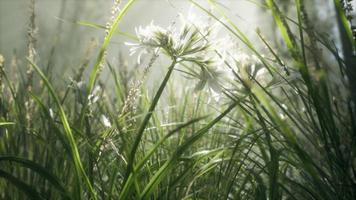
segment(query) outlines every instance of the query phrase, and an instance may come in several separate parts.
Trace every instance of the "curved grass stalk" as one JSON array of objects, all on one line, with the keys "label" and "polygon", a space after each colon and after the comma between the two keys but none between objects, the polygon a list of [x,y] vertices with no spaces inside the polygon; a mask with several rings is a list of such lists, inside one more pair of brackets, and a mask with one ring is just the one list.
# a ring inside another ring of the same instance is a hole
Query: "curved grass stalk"
[{"label": "curved grass stalk", "polygon": [[235,101],[222,113],[219,115],[207,125],[200,129],[183,143],[173,154],[160,168],[154,175],[146,186],[143,191],[140,195],[140,199],[149,199],[152,193],[155,188],[168,173],[171,168],[176,164],[182,154],[192,145],[196,142],[204,135],[217,123],[224,117],[234,109],[239,103],[238,101]]},{"label": "curved grass stalk", "polygon": [[0,126],[5,126],[14,125],[17,123],[11,122],[0,122]]},{"label": "curved grass stalk", "polygon": [[[73,22],[79,25],[84,26],[91,28],[100,29],[104,29],[105,31],[106,27],[103,25],[102,25],[90,22],[82,21],[75,21],[77,22]],[[118,31],[116,32],[114,32],[118,35],[125,37],[134,41],[138,41],[138,38],[134,35],[126,32]]]},{"label": "curved grass stalk", "polygon": [[189,121],[179,126],[175,129],[171,131],[155,144],[153,148],[149,150],[147,154],[145,155],[143,159],[142,158],[134,168],[132,174],[130,174],[126,181],[122,191],[123,191],[120,196],[124,198],[127,194],[129,188],[133,183],[134,179],[135,175],[138,171],[142,169],[142,168],[149,159],[156,151],[168,138],[182,129],[199,121],[203,119],[205,119],[205,117],[201,117]]},{"label": "curved grass stalk", "polygon": [[[132,177],[132,173],[134,169],[134,161],[135,157],[139,144],[141,141],[144,131],[147,126],[152,115],[161,96],[163,92],[163,91],[167,84],[173,71],[175,66],[177,63],[176,59],[174,58],[162,82],[161,83],[159,88],[155,95],[151,104],[141,124],[138,129],[136,137],[134,141],[134,143],[130,153],[128,162],[126,175],[125,180],[123,183],[125,186],[127,181],[129,181],[129,177],[133,178]],[[120,198],[121,200],[121,197],[125,197],[122,195],[127,193],[126,189],[127,190],[129,190],[129,187],[124,187],[123,191],[121,193]]]},{"label": "curved grass stalk", "polygon": [[44,200],[45,198],[41,195],[32,187],[26,183],[20,180],[11,174],[7,172],[0,169],[0,177],[4,178],[5,179],[10,183],[14,185],[23,192],[31,199]]},{"label": "curved grass stalk", "polygon": [[47,87],[57,106],[59,111],[60,118],[62,122],[65,133],[66,138],[68,141],[70,148],[70,154],[73,160],[79,182],[81,182],[81,177],[83,178],[85,183],[87,186],[92,198],[97,200],[96,195],[96,194],[92,185],[85,171],[82,163],[80,159],[80,154],[71,129],[66,115],[59,99],[54,90],[52,86],[46,77],[37,65],[32,62],[32,61],[28,59],[28,61],[40,76],[44,82]]},{"label": "curved grass stalk", "polygon": [[95,63],[92,71],[90,75],[89,82],[87,90],[88,94],[88,96],[94,86],[99,69],[101,64],[104,57],[105,51],[106,51],[109,44],[122,18],[127,12],[131,6],[135,1],[136,0],[130,0],[130,1],[126,3],[126,4],[120,12],[118,16],[117,16],[108,32],[108,33],[103,43],[98,56]]},{"label": "curved grass stalk", "polygon": [[[87,88],[87,92],[86,95],[89,96],[91,91],[94,87],[97,76],[105,55],[105,53],[116,30],[122,18],[127,12],[132,5],[136,0],[131,0],[126,3],[126,4],[115,19],[112,25],[108,31],[104,41],[101,47],[98,55],[92,70],[90,74],[89,81]],[[85,98],[85,103],[81,111],[80,118],[80,123],[82,124],[84,117],[84,115],[87,109],[88,105],[88,98]]]},{"label": "curved grass stalk", "polygon": [[0,162],[14,162],[19,164],[26,168],[30,169],[36,172],[41,175],[41,177],[45,178],[47,180],[59,191],[60,191],[63,196],[64,199],[70,199],[70,196],[69,198],[68,193],[59,179],[45,168],[38,164],[30,160],[27,160],[27,159],[15,156],[7,155],[3,155],[5,156],[0,156]]}]

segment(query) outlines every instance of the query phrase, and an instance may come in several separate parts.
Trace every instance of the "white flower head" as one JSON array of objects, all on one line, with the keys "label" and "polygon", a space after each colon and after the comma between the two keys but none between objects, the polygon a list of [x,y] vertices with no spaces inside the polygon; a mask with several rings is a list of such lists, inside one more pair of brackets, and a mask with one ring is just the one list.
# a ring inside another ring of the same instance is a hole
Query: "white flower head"
[{"label": "white flower head", "polygon": [[[180,30],[175,29],[176,25],[177,24],[173,24],[166,29],[160,27],[155,25],[152,21],[151,24],[145,27],[141,27],[136,28],[136,34],[138,38],[138,43],[126,43],[126,45],[132,46],[130,50],[130,55],[132,55],[139,51],[138,58],[138,63],[140,63],[141,58],[142,54],[153,53],[157,54],[160,49],[164,50],[169,56],[173,57],[182,60],[185,56],[186,60],[190,60],[200,59],[200,61],[206,61],[206,51],[209,46],[208,41],[211,41],[206,38],[209,33],[191,24],[188,25],[184,24]],[[205,60],[201,60],[202,57]]]},{"label": "white flower head", "polygon": [[138,39],[138,43],[133,43],[125,42],[126,46],[131,46],[130,51],[130,56],[135,55],[133,54],[138,53],[137,63],[140,64],[141,62],[141,58],[144,54],[153,53],[157,53],[158,50],[161,45],[157,39],[156,36],[157,33],[167,34],[168,31],[154,24],[153,20],[148,26],[144,27],[140,26],[135,28],[136,35]]},{"label": "white flower head", "polygon": [[90,93],[88,97],[89,103],[89,105],[96,103],[100,98],[99,96],[101,91],[102,90],[100,86],[95,86],[95,87],[91,93]]},{"label": "white flower head", "polygon": [[110,121],[105,115],[101,115],[101,121],[105,127],[111,128],[110,127],[112,126]]},{"label": "white flower head", "polygon": [[283,109],[288,110],[288,109],[287,105],[282,103],[281,105]]},{"label": "white flower head", "polygon": [[265,87],[272,82],[272,77],[270,73],[266,67],[265,67],[257,56],[253,55],[246,54],[246,53],[240,50],[237,52],[235,52],[232,56],[235,61],[235,64],[239,73],[240,74],[242,79],[250,81],[251,80],[257,81],[260,84]]},{"label": "white flower head", "polygon": [[281,120],[286,120],[286,115],[282,113],[279,113],[279,116]]},{"label": "white flower head", "polygon": [[52,108],[49,108],[49,113],[51,118],[54,119],[54,113]]}]

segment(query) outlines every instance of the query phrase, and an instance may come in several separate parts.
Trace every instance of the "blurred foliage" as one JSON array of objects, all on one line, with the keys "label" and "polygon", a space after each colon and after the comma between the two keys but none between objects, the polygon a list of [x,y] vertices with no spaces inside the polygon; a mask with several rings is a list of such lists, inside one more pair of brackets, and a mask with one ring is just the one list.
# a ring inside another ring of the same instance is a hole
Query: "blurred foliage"
[{"label": "blurred foliage", "polygon": [[[72,73],[71,79],[66,81],[61,80],[66,68],[58,68],[58,60],[65,60],[57,50],[62,40],[56,37],[49,52],[41,52],[41,24],[37,22],[36,0],[31,0],[27,39],[27,44],[22,47],[26,55],[0,56],[0,199],[269,199],[273,200],[286,199],[348,200],[356,198],[356,136],[354,83],[355,77],[352,71],[355,57],[352,51],[354,44],[350,38],[351,28],[341,1],[336,0],[320,6],[314,1],[285,1],[269,0],[253,2],[264,12],[261,16],[268,26],[262,25],[253,35],[247,35],[238,25],[236,18],[230,16],[231,9],[225,6],[223,1],[212,0],[202,1],[187,1],[202,18],[189,19],[190,12],[180,14],[182,21],[162,27],[152,23],[146,26],[137,26],[135,36],[121,30],[121,25],[130,14],[144,15],[134,11],[136,1],[114,1],[110,12],[111,17],[105,25],[95,22],[76,21],[72,27],[90,26],[103,34],[103,40],[92,39],[81,55],[71,55],[76,67],[67,69]],[[112,61],[109,46],[118,35],[129,36],[131,50],[117,55],[115,51],[116,62]],[[334,17],[321,18],[319,11],[331,10],[336,13]],[[71,38],[70,32],[63,31],[54,35]],[[332,21],[339,24],[333,31],[327,29]],[[138,61],[133,64],[127,52],[138,57]],[[76,46],[76,42],[63,48],[68,51]],[[159,82],[157,86],[149,82],[152,77]],[[63,30],[59,22],[56,30]]]}]

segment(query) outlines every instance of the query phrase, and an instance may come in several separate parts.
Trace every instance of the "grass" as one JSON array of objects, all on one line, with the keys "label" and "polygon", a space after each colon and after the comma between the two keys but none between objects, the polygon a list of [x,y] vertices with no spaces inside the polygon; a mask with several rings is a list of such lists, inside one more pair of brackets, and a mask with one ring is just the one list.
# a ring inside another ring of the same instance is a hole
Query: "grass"
[{"label": "grass", "polygon": [[[264,36],[264,30],[257,30],[258,41],[253,41],[240,30],[234,19],[228,17],[228,10],[217,1],[207,0],[210,10],[194,0],[187,1],[215,25],[187,23],[180,29],[163,29],[152,24],[145,28],[138,29],[132,51],[149,54],[150,59],[144,71],[131,76],[122,61],[118,66],[106,61],[106,52],[114,34],[133,36],[120,30],[119,24],[135,1],[129,0],[115,16],[109,27],[87,22],[77,23],[93,28],[106,29],[107,34],[96,56],[88,57],[95,62],[92,68],[87,68],[88,61],[78,58],[84,62],[78,70],[76,79],[69,85],[54,81],[50,70],[45,70],[47,65],[31,56],[17,68],[31,67],[35,78],[29,83],[26,77],[18,79],[8,72],[8,62],[0,61],[0,199],[269,199],[273,200],[286,199],[348,200],[356,198],[355,142],[356,138],[354,101],[349,94],[354,91],[342,78],[346,70],[345,59],[334,45],[314,29],[303,0],[297,0],[289,6],[296,11],[293,16],[285,12],[277,1],[269,0],[255,4],[266,11],[275,23],[283,46],[273,43],[271,39]],[[215,26],[220,26],[222,34],[231,36],[232,40],[245,46],[243,52],[236,47],[220,49],[216,46],[214,34]],[[160,84],[150,91],[146,80],[152,67],[159,68],[165,76],[156,78]],[[101,70],[108,70],[113,85],[100,78]],[[320,48],[336,62],[329,64],[324,63]],[[168,58],[170,64],[158,66],[158,55]],[[350,35],[343,13],[343,29],[347,29],[347,41]],[[338,1],[334,1],[338,13],[343,12]],[[178,82],[183,82],[182,87],[175,87]],[[188,87],[193,83],[197,83],[196,88]],[[84,74],[84,70],[89,72],[89,79]],[[342,96],[335,89],[342,91]]]}]

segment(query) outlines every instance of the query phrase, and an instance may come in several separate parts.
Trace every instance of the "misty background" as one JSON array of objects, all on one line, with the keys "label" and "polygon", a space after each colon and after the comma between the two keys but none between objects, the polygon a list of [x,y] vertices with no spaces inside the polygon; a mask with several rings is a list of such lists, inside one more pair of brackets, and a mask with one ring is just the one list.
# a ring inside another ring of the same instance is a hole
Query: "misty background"
[{"label": "misty background", "polygon": [[[35,0],[36,25],[38,29],[37,38],[37,50],[39,59],[47,59],[53,45],[56,45],[56,54],[54,63],[61,65],[75,65],[79,55],[83,55],[92,38],[98,41],[98,45],[102,42],[105,35],[105,30],[93,28],[74,23],[78,21],[88,22],[100,25],[105,25],[110,18],[110,11],[114,1],[80,0]],[[30,12],[29,8],[30,0],[0,0],[0,52],[6,58],[11,58],[15,50],[18,57],[21,58],[25,56],[27,52],[26,44],[27,42],[27,30]],[[178,20],[178,13],[185,15],[191,10],[195,11],[187,0],[138,0],[132,7],[130,12],[124,17],[119,27],[120,31],[135,34],[135,27],[148,25],[152,20],[157,25],[165,27]],[[237,0],[235,1],[228,0],[220,2],[231,11],[240,26],[240,28],[248,33],[255,31],[255,27],[264,23],[257,16],[257,8],[254,4],[244,0]],[[127,37],[116,35],[113,39],[109,52],[116,54],[120,50],[122,54],[127,54],[127,47],[122,43],[131,40]],[[203,13],[197,12],[198,15]]]},{"label": "misty background", "polygon": [[[83,60],[77,58],[83,58],[93,39],[97,45],[92,56],[96,57],[99,48],[105,36],[105,30],[81,25],[76,22],[86,22],[105,26],[110,18],[113,1],[95,0],[35,0],[35,7],[37,31],[36,42],[37,59],[44,63],[51,59],[52,68],[65,79],[73,73]],[[30,0],[0,0],[0,52],[5,58],[8,65],[14,55],[18,58],[20,62],[24,62],[27,55],[27,34],[30,12]],[[185,0],[137,0],[120,23],[118,30],[130,34],[135,34],[135,27],[149,25],[153,20],[156,25],[166,27],[179,20],[179,13],[185,16],[191,11],[198,16],[207,16],[199,10],[193,7],[189,1]],[[218,2],[226,9],[229,16],[248,37],[258,46],[262,42],[257,38],[256,29],[260,28],[264,34],[278,46],[279,42],[275,25],[261,7],[253,1],[245,0],[223,0]],[[333,18],[335,14],[332,1],[316,0],[313,4],[311,0],[311,17],[320,20],[319,30],[336,36],[335,40],[337,45],[336,23]],[[122,54],[131,67],[136,61],[136,55],[128,56],[129,51],[123,42],[130,42],[130,38],[117,34],[113,38],[109,48],[107,60],[113,63],[118,62],[118,55]],[[294,14],[293,8],[288,8],[288,1],[282,1],[286,10],[292,15]],[[209,8],[205,0],[197,1]],[[317,5],[322,9],[314,9]],[[123,5],[127,1],[121,1]],[[63,72],[67,73],[65,78]],[[319,2],[316,6],[315,2]]]}]

